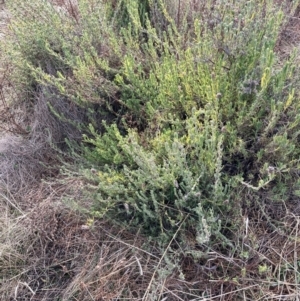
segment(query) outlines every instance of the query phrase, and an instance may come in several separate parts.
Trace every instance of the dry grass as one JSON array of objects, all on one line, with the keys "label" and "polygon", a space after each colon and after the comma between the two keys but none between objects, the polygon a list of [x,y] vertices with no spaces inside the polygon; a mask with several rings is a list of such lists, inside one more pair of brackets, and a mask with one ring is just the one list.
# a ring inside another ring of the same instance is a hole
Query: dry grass
[{"label": "dry grass", "polygon": [[[18,277],[18,274],[21,273],[23,267],[26,260],[26,255],[19,251],[24,243],[27,244],[29,240],[28,232],[29,234],[28,227],[23,227],[22,224],[26,216],[21,210],[16,202],[14,202],[12,198],[2,195],[0,197],[0,269],[0,279],[1,283],[0,288],[0,300],[9,300],[9,290],[15,282],[15,277]],[[17,215],[13,212],[19,213]]]},{"label": "dry grass", "polygon": [[[255,208],[249,212],[244,212],[244,227],[232,235],[233,248],[224,248],[218,244],[210,252],[203,254],[197,245],[182,247],[176,235],[167,249],[162,250],[138,232],[134,233],[119,226],[114,225],[108,221],[98,220],[89,220],[86,216],[67,207],[62,200],[72,195],[81,199],[80,190],[83,181],[74,178],[67,181],[44,183],[39,190],[29,196],[38,204],[24,213],[12,197],[2,197],[1,226],[0,244],[1,248],[1,278],[6,280],[2,284],[0,291],[0,300],[145,300],[296,300],[300,292],[300,275],[298,255],[300,251],[298,236],[300,219],[288,209],[280,213],[283,217],[274,229],[272,223],[267,221],[261,212]],[[196,259],[197,254],[202,254],[201,259]],[[87,199],[85,206],[90,205]]]},{"label": "dry grass", "polygon": [[[232,235],[233,248],[226,249],[219,245],[206,254],[201,253],[201,248],[196,245],[186,246],[184,250],[175,236],[167,249],[163,250],[138,233],[133,233],[108,221],[90,220],[82,214],[67,207],[61,199],[84,198],[81,189],[84,184],[81,180],[76,178],[65,180],[61,178],[60,182],[55,181],[42,184],[39,189],[31,192],[28,196],[36,205],[24,213],[12,196],[6,197],[2,195],[1,234],[1,257],[5,281],[0,292],[0,300],[68,300],[137,300],[193,300],[296,300],[300,289],[298,282],[300,278],[298,258],[300,247],[298,237],[300,218],[292,212],[293,204],[288,208],[272,208],[266,204],[265,209],[269,216],[276,215],[281,223],[274,227],[271,221],[267,221],[261,210],[254,206],[250,212],[243,212],[244,227]],[[197,252],[203,254],[200,260],[196,259]],[[89,206],[90,200],[86,199],[85,206]]]},{"label": "dry grass", "polygon": [[298,6],[296,10],[291,14],[289,14],[289,19],[287,23],[283,27],[281,34],[281,36],[277,44],[277,48],[279,52],[282,56],[284,58],[288,57],[290,54],[292,49],[297,47],[300,41],[300,7]]},{"label": "dry grass", "polygon": [[[80,130],[74,125],[64,119],[74,120],[78,125],[83,121],[84,115],[82,110],[77,107],[72,106],[65,100],[55,96],[51,99],[45,98],[43,92],[39,92],[37,96],[37,100],[33,107],[25,107],[25,103],[17,103],[10,105],[11,115],[11,119],[2,121],[7,123],[6,134],[0,138],[0,180],[4,187],[16,197],[22,198],[28,193],[26,192],[39,184],[42,178],[55,176],[58,173],[61,156],[65,157],[61,152],[65,147],[65,137],[76,143],[81,137]],[[14,121],[20,112],[27,117],[27,121]],[[53,114],[52,110],[63,113],[64,117],[60,118]]]}]

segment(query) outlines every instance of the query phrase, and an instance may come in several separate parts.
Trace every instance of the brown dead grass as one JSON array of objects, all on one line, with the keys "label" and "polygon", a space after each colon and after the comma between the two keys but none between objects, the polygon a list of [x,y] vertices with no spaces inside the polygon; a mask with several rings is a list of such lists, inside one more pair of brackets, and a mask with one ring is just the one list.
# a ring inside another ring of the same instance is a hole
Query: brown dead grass
[{"label": "brown dead grass", "polygon": [[[15,209],[20,204],[12,198],[2,198],[2,208],[6,208],[6,213],[2,217],[2,221],[10,224],[9,231],[2,232],[1,247],[6,246],[9,262],[5,262],[6,269],[5,274],[6,281],[0,290],[0,300],[84,300],[164,300],[231,300],[297,300],[300,290],[298,284],[300,273],[298,258],[300,247],[298,236],[300,219],[292,203],[287,207],[278,207],[265,203],[263,209],[253,200],[253,207],[243,212],[244,226],[234,233],[226,233],[234,247],[226,247],[217,244],[210,250],[193,244],[184,246],[179,243],[180,230],[170,243],[168,248],[164,250],[139,233],[139,229],[133,231],[104,220],[90,220],[82,211],[70,210],[67,200],[85,200],[84,206],[87,210],[92,202],[88,195],[83,195],[82,188],[85,184],[82,178],[62,178],[58,180],[41,184],[38,190],[33,191],[23,198],[35,206]],[[17,211],[19,217],[15,220],[12,215]],[[203,295],[207,299],[198,299]],[[274,221],[280,221],[275,226]],[[3,232],[6,236],[3,242]]]},{"label": "brown dead grass", "polygon": [[300,7],[298,6],[294,12],[288,11],[287,13],[289,16],[288,22],[283,26],[281,34],[276,47],[283,59],[288,57],[291,53],[291,51],[295,49],[299,45],[300,41]]}]

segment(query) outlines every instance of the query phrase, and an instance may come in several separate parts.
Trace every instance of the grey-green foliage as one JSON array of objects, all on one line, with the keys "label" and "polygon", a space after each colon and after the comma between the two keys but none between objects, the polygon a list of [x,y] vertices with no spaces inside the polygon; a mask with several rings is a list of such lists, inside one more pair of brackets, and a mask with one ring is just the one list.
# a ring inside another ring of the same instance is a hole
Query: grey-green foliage
[{"label": "grey-green foliage", "polygon": [[[90,6],[90,1],[80,0],[74,12],[57,11],[46,1],[33,0],[28,4],[18,0],[10,0],[13,18],[12,28],[18,43],[7,41],[7,53],[13,63],[21,87],[34,94],[40,87],[45,87],[68,100],[70,105],[86,108],[85,122],[81,127],[85,133],[83,143],[84,155],[99,171],[93,179],[96,184],[94,213],[142,227],[145,233],[165,239],[173,237],[178,228],[192,232],[199,243],[208,242],[213,232],[215,238],[227,216],[233,217],[241,201],[236,195],[245,189],[255,195],[265,188],[278,195],[298,187],[291,173],[298,170],[299,109],[296,91],[293,87],[298,84],[298,78],[293,66],[293,60],[280,62],[274,49],[283,19],[283,12],[270,1],[206,1],[198,10],[187,1],[182,12],[171,8],[169,1],[158,0],[138,1],[99,1]],[[282,187],[275,193],[275,187]]]},{"label": "grey-green foliage", "polygon": [[[220,160],[222,151],[221,146],[222,140],[217,147],[218,151],[209,171],[205,161],[196,163],[198,168],[191,168],[192,163],[185,146],[175,133],[174,137],[170,136],[158,150],[154,149],[148,150],[143,147],[136,132],[130,131],[126,137],[122,137],[115,126],[107,129],[107,133],[103,137],[115,137],[109,140],[96,137],[95,140],[86,138],[86,141],[95,144],[97,154],[94,154],[98,160],[102,159],[104,166],[98,174],[99,181],[98,190],[101,200],[100,204],[95,204],[96,212],[99,205],[109,204],[109,209],[105,213],[118,219],[130,221],[131,226],[142,226],[144,231],[153,236],[168,237],[186,220],[185,226],[194,227],[203,242],[207,242],[211,234],[210,227],[218,228],[218,224],[209,205],[219,202],[220,208],[224,199],[224,188],[220,180],[221,164]],[[207,217],[210,222],[205,222]]]},{"label": "grey-green foliage", "polygon": [[[239,207],[239,201],[235,194],[245,188],[256,194],[278,182],[285,182],[289,177],[286,166],[297,154],[292,139],[288,138],[287,127],[280,122],[295,99],[292,87],[286,83],[294,76],[292,61],[284,62],[280,67],[274,49],[283,14],[279,11],[275,12],[271,3],[257,5],[251,1],[243,6],[229,4],[232,10],[226,11],[229,6],[221,3],[217,7],[224,17],[212,26],[195,17],[187,44],[182,35],[170,26],[165,34],[161,36],[147,22],[148,42],[137,49],[136,57],[124,56],[122,72],[118,74],[115,81],[120,88],[122,100],[145,127],[142,131],[129,129],[121,135],[115,126],[107,128],[106,134],[85,140],[95,145],[94,157],[99,162],[99,194],[104,203],[112,204],[110,210],[106,211],[119,220],[127,221],[132,225],[140,225],[148,234],[171,238],[178,227],[192,229],[199,244],[208,242],[212,233],[218,235],[221,220],[230,212],[231,218]],[[138,63],[138,57],[144,52],[149,59],[144,66]],[[132,35],[124,35],[133,50],[137,44]],[[280,151],[281,155],[265,151],[268,146],[277,144],[274,150]],[[107,141],[112,132],[118,138]],[[276,173],[267,172],[274,166]],[[186,223],[180,225],[187,215]],[[280,177],[286,172],[285,180]]]}]

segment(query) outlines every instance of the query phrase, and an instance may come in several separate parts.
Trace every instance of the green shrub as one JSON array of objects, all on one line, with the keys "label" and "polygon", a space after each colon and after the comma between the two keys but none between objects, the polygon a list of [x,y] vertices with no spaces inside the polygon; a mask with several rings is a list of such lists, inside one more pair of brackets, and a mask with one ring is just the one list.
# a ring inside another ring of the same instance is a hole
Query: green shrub
[{"label": "green shrub", "polygon": [[[123,71],[116,76],[115,82],[120,88],[122,100],[134,115],[136,123],[136,131],[124,116],[124,122],[127,127],[127,134],[122,135],[115,125],[106,127],[106,134],[98,135],[92,131],[95,137],[85,140],[95,145],[94,156],[99,164],[99,207],[110,205],[106,212],[119,220],[127,220],[133,225],[142,225],[143,229],[154,236],[171,237],[188,214],[184,227],[195,230],[197,242],[208,242],[212,233],[216,234],[220,229],[220,215],[235,215],[233,205],[237,205],[236,193],[244,186],[255,191],[282,180],[278,175],[287,172],[286,165],[293,159],[288,154],[298,155],[292,139],[288,139],[286,126],[281,127],[279,120],[285,116],[287,109],[294,97],[292,87],[286,84],[293,74],[291,63],[287,62],[279,68],[274,49],[283,14],[279,11],[275,12],[270,4],[257,5],[250,1],[246,5],[220,4],[217,8],[224,17],[211,27],[210,23],[196,18],[189,32],[189,42],[171,26],[163,37],[158,37],[157,30],[147,23],[148,41],[137,49],[137,56],[142,51],[147,58],[145,64],[137,64],[137,58],[129,54],[123,58]],[[283,153],[271,155],[265,148],[270,144]],[[127,45],[135,46],[135,40],[130,40]]]},{"label": "green shrub", "polygon": [[[292,87],[298,80],[291,59],[280,64],[274,50],[284,13],[274,7],[272,1],[216,1],[212,10],[210,3],[203,2],[198,9],[186,0],[182,10],[175,11],[167,1],[100,1],[96,3],[85,0],[78,1],[78,13],[59,12],[47,2],[35,0],[25,4],[18,0],[12,0],[11,5],[14,20],[11,26],[18,43],[7,46],[16,71],[23,74],[19,82],[33,93],[39,87],[50,87],[55,93],[64,97],[72,104],[86,109],[86,120],[83,125],[85,157],[99,170],[93,181],[97,183],[94,214],[105,215],[135,227],[139,226],[147,233],[164,241],[173,237],[178,228],[193,233],[196,243],[202,244],[222,235],[224,222],[238,214],[241,206],[240,196],[245,189],[259,199],[262,188],[278,196],[298,189],[292,175],[298,168],[299,108],[295,91]],[[55,112],[62,118],[63,112]]]}]

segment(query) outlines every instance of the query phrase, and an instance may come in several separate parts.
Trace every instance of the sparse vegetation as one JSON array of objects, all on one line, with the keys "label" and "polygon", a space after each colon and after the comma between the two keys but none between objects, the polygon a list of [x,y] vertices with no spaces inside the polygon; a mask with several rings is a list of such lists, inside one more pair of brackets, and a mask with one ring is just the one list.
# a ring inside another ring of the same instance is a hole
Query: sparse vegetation
[{"label": "sparse vegetation", "polygon": [[299,15],[299,1],[257,1],[147,0],[80,0],[36,1],[7,0],[9,20],[1,46],[1,96],[2,103],[0,153],[1,207],[0,224],[0,300],[220,300],[298,300],[300,275],[298,254],[300,247],[298,236],[300,207],[299,150],[300,119],[298,53],[290,44],[289,51],[283,41],[291,41],[286,33]]}]

